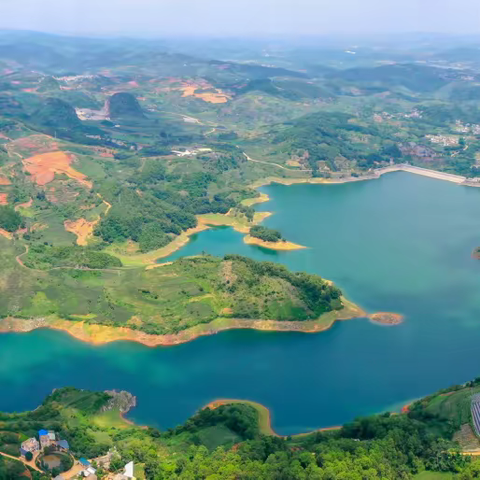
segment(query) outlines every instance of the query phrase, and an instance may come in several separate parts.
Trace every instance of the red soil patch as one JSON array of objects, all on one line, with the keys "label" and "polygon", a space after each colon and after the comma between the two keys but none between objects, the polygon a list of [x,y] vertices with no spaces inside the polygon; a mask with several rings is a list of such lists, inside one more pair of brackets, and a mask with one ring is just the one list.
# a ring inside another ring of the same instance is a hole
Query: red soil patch
[{"label": "red soil patch", "polygon": [[[222,90],[213,88],[209,83],[205,84],[201,83],[195,84],[184,83],[180,89],[183,91],[182,97],[186,97],[191,96],[201,99],[206,102],[215,104],[222,103],[227,103],[230,97],[225,93]],[[213,90],[210,92],[202,92],[196,93],[197,89],[206,89]]]},{"label": "red soil patch", "polygon": [[33,181],[38,185],[45,185],[54,180],[56,174],[64,174],[80,183],[90,189],[92,188],[92,183],[86,179],[87,177],[83,174],[75,170],[71,166],[74,156],[65,152],[57,151],[38,155],[22,160],[26,171],[33,177]]},{"label": "red soil patch", "polygon": [[85,218],[80,218],[79,220],[73,221],[68,220],[64,222],[64,226],[67,231],[72,233],[76,235],[77,239],[76,243],[81,246],[85,246],[88,244],[88,240],[93,234],[94,227],[98,223],[99,219],[89,222]]},{"label": "red soil patch", "polygon": [[8,194],[6,193],[0,193],[0,205],[8,205],[8,202],[7,197],[8,199]]},{"label": "red soil patch", "polygon": [[9,232],[1,228],[0,229],[0,235],[10,240],[13,238],[12,234]]},{"label": "red soil patch", "polygon": [[11,183],[9,179],[5,177],[1,176],[0,177],[0,185],[4,185],[3,186],[7,185],[11,185]]},{"label": "red soil patch", "polygon": [[27,202],[20,204],[16,205],[15,210],[19,209],[20,208],[27,208],[31,207],[33,203],[33,199],[31,197],[30,200]]}]

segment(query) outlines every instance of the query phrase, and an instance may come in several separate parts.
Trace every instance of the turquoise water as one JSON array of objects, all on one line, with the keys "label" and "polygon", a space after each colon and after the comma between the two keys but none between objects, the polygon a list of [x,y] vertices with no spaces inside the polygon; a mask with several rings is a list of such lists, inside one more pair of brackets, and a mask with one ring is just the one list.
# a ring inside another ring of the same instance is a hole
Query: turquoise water
[{"label": "turquoise water", "polygon": [[480,190],[400,172],[385,176],[378,180],[340,185],[269,186],[261,189],[270,195],[271,201],[258,208],[276,213],[265,221],[265,225],[281,229],[287,239],[310,247],[305,250],[278,253],[243,244],[242,235],[226,227],[200,233],[187,245],[168,259],[205,252],[218,255],[235,252],[255,258],[281,262],[293,269],[313,272],[335,281],[349,298],[369,311],[391,311],[405,314],[405,323],[395,327],[378,326],[364,319],[336,323],[331,330],[317,334],[231,331],[174,347],[152,349],[134,343],[120,342],[98,347],[78,342],[64,333],[42,330],[30,334],[0,334],[0,410],[15,411],[33,408],[54,388],[65,385],[94,389],[126,389],[138,396],[138,406],[129,416],[137,422],[167,428],[182,422],[204,404],[218,397],[245,398],[263,403],[272,410],[274,428],[280,433],[289,434],[342,423],[358,416],[395,408],[408,401],[454,383],[460,383],[480,375],[480,262],[471,258],[471,250],[480,243]]}]

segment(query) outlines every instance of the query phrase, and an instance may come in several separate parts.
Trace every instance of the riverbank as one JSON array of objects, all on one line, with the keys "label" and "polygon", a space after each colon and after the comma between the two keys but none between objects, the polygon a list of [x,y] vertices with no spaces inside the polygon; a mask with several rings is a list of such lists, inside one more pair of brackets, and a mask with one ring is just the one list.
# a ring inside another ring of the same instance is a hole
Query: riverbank
[{"label": "riverbank", "polygon": [[289,332],[318,333],[330,329],[336,321],[367,317],[367,313],[354,303],[342,298],[344,308],[326,313],[316,320],[298,321],[257,320],[220,317],[208,323],[194,326],[175,334],[151,334],[125,327],[118,327],[93,324],[83,321],[74,321],[66,320],[55,317],[46,317],[31,319],[23,319],[10,317],[0,320],[0,333],[24,333],[44,328],[63,331],[71,335],[78,340],[96,345],[100,345],[118,341],[129,341],[139,343],[149,347],[166,346],[172,346],[192,341],[202,336],[212,335],[226,330],[245,329],[252,329],[262,331]]},{"label": "riverbank", "polygon": [[256,245],[265,248],[273,250],[282,251],[288,251],[302,249],[308,248],[307,247],[287,241],[282,241],[272,242],[264,241],[258,238],[254,237],[250,235],[246,235],[244,238],[244,243],[251,245]]}]

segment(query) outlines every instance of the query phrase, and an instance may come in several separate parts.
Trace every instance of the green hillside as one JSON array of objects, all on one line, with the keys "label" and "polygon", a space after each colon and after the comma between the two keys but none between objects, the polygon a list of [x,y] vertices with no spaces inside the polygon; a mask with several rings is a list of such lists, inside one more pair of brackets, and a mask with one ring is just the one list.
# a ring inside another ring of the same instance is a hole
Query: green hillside
[{"label": "green hillside", "polygon": [[66,102],[57,98],[49,97],[45,101],[41,108],[33,114],[32,119],[33,122],[42,126],[66,129],[73,129],[81,126],[81,122],[72,106]]},{"label": "green hillside", "polygon": [[128,116],[133,117],[143,117],[144,115],[140,106],[138,102],[135,97],[131,94],[123,92],[118,92],[120,93],[116,93],[109,98],[107,104],[108,111],[111,118],[115,118]]},{"label": "green hillside", "polygon": [[[185,258],[157,268],[120,269],[121,263],[114,257],[80,247],[36,248],[21,257],[22,267],[14,257],[16,252],[20,252],[22,247],[12,248],[5,239],[0,239],[2,263],[4,267],[0,276],[0,317],[32,318],[50,316],[76,321],[87,319],[90,324],[125,326],[153,334],[177,333],[200,324],[207,323],[218,318],[262,319],[283,321],[316,319],[325,313],[343,309],[339,289],[315,275],[289,272],[284,266],[268,262],[259,262],[236,255],[227,255],[223,259],[207,256]],[[51,261],[58,267],[48,270]],[[81,268],[95,269],[89,271]]]},{"label": "green hillside", "polygon": [[[132,396],[125,392],[92,392],[70,388],[56,389],[35,411],[20,413],[0,413],[0,451],[19,458],[19,447],[22,440],[36,436],[40,428],[54,431],[57,437],[69,441],[69,454],[75,459],[88,458],[98,470],[97,475],[103,478],[108,474],[121,473],[125,464],[133,460],[136,474],[147,479],[245,479],[276,480],[282,478],[305,480],[316,479],[376,480],[395,479],[445,479],[470,480],[478,477],[479,463],[472,461],[471,457],[459,455],[459,444],[452,440],[451,415],[455,416],[462,406],[453,401],[450,416],[432,410],[429,404],[438,396],[432,396],[417,402],[409,414],[397,415],[385,414],[357,419],[337,430],[283,438],[264,431],[263,406],[250,402],[223,402],[212,409],[208,408],[201,410],[181,425],[163,432],[157,429],[137,427],[124,421],[119,409],[128,410],[134,402]],[[0,457],[0,478],[9,479],[20,470],[20,462]],[[457,387],[451,398],[466,392],[471,397],[470,387]],[[32,470],[29,478],[40,479],[41,474]],[[432,427],[440,426],[443,433],[433,432]]]}]

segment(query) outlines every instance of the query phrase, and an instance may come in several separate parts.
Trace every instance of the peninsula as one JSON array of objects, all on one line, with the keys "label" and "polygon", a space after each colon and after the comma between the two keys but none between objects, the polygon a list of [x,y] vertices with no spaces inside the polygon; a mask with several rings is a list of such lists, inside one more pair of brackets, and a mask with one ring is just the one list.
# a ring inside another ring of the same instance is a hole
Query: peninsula
[{"label": "peninsula", "polygon": [[[259,262],[237,255],[229,255],[219,258],[206,255],[186,258],[166,263],[159,268],[91,267],[97,264],[108,265],[110,260],[106,253],[83,259],[64,257],[65,266],[51,269],[41,269],[47,262],[44,256],[56,254],[50,248],[30,250],[15,259],[15,253],[20,248],[5,239],[0,239],[0,256],[4,266],[2,275],[11,278],[14,274],[22,284],[21,296],[11,295],[4,282],[0,284],[0,295],[3,300],[0,305],[0,332],[25,332],[40,328],[62,329],[80,340],[99,344],[119,340],[130,340],[150,346],[178,344],[229,329],[250,329],[279,331],[319,332],[329,328],[338,320],[366,317],[366,312],[343,297],[340,290],[327,280],[315,275],[291,272],[284,266],[269,262]],[[71,262],[89,262],[90,267],[72,267]],[[15,316],[11,313],[16,305]]]}]

